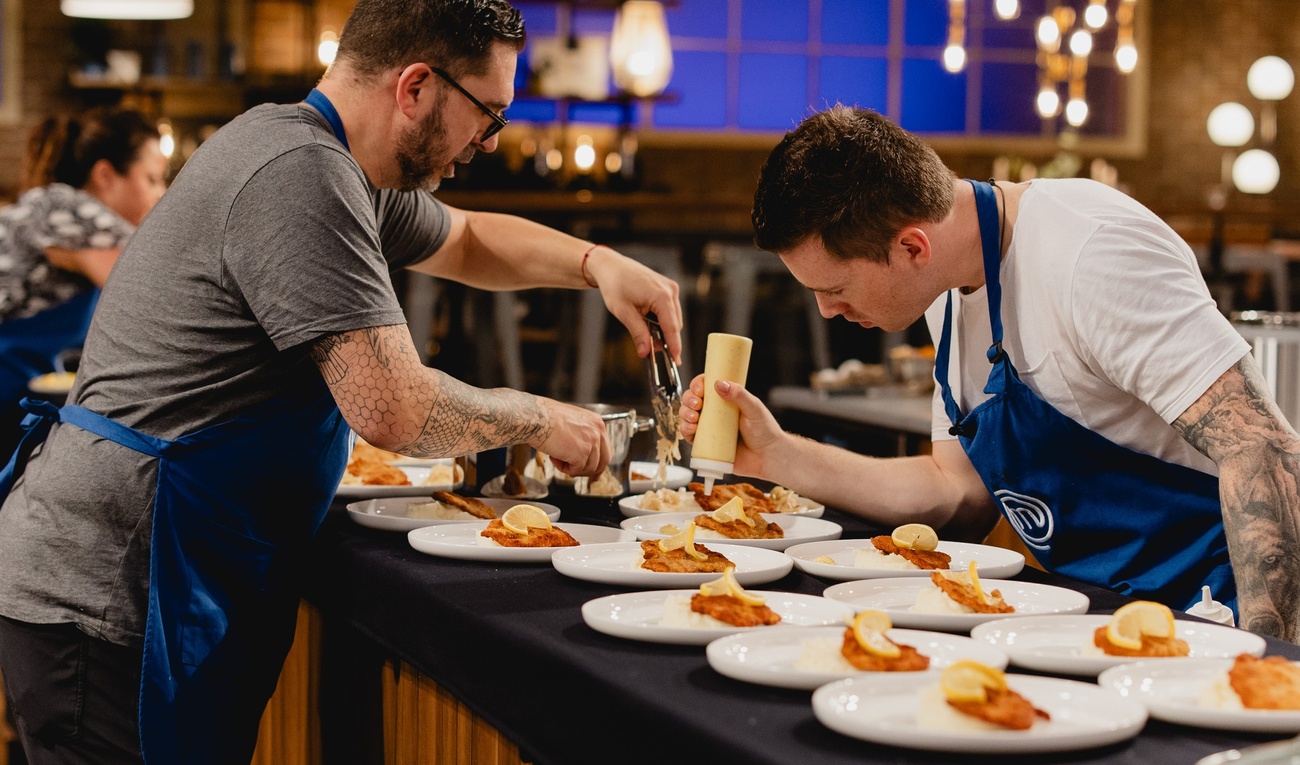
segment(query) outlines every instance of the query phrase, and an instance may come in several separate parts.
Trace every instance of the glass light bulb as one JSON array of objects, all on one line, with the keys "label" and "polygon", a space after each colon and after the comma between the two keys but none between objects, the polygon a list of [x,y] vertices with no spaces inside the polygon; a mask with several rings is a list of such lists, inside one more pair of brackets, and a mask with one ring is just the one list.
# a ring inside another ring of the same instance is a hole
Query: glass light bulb
[{"label": "glass light bulb", "polygon": [[1036,28],[1036,38],[1041,49],[1053,50],[1059,45],[1060,37],[1060,31],[1054,19],[1050,16],[1043,16],[1038,20]]},{"label": "glass light bulb", "polygon": [[1265,56],[1255,61],[1248,70],[1247,83],[1250,94],[1261,100],[1280,100],[1288,96],[1294,85],[1294,73],[1290,65],[1278,56]]},{"label": "glass light bulb", "polygon": [[1086,9],[1084,13],[1084,23],[1091,29],[1096,30],[1104,26],[1109,16],[1106,6],[1101,2],[1092,2]]},{"label": "glass light bulb", "polygon": [[956,45],[948,45],[943,52],[943,65],[946,70],[951,73],[955,73],[959,72],[964,68],[966,61],[966,51],[962,46]]},{"label": "glass light bulb", "polygon": [[998,18],[1004,20],[1011,20],[1017,18],[1020,12],[1020,5],[1019,0],[995,0],[995,12]]},{"label": "glass light bulb", "polygon": [[1093,37],[1091,33],[1085,30],[1077,30],[1070,36],[1070,50],[1073,55],[1081,57],[1085,57],[1089,55],[1093,47]]},{"label": "glass light bulb", "polygon": [[1041,117],[1047,118],[1054,117],[1059,114],[1061,105],[1059,95],[1054,88],[1045,87],[1039,91],[1036,100],[1036,108]]},{"label": "glass light bulb", "polygon": [[1086,122],[1089,112],[1089,108],[1087,102],[1080,98],[1072,98],[1067,103],[1065,109],[1066,120],[1071,125],[1077,127],[1082,125]]},{"label": "glass light bulb", "polygon": [[1136,67],[1138,59],[1138,53],[1135,45],[1129,44],[1122,44],[1116,48],[1115,53],[1116,66],[1121,73],[1127,74],[1132,72]]},{"label": "glass light bulb", "polygon": [[1249,141],[1254,131],[1254,120],[1250,111],[1243,105],[1233,102],[1227,102],[1214,107],[1207,120],[1207,131],[1213,143],[1223,147],[1239,147]]},{"label": "glass light bulb", "polygon": [[1277,159],[1267,151],[1260,149],[1252,149],[1242,153],[1234,162],[1232,168],[1232,177],[1234,185],[1243,193],[1258,194],[1266,194],[1274,190],[1280,178],[1280,168]]}]

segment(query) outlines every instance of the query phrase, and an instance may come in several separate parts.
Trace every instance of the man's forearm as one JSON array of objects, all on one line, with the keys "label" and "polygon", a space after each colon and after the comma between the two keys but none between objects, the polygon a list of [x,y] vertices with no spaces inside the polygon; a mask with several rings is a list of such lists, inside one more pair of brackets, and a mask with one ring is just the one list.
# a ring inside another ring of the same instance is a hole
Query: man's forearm
[{"label": "man's forearm", "polygon": [[1174,423],[1188,441],[1218,463],[1223,520],[1237,588],[1241,627],[1260,634],[1300,643],[1300,475],[1300,440],[1276,407],[1255,364],[1248,356],[1217,380],[1210,390]]}]

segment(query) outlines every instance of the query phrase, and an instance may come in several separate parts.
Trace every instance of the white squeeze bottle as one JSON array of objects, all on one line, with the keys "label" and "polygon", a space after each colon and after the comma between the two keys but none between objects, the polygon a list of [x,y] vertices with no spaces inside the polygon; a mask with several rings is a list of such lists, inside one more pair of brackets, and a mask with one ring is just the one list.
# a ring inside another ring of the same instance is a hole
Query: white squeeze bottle
[{"label": "white squeeze bottle", "polygon": [[1233,614],[1230,608],[1213,599],[1209,586],[1202,586],[1202,599],[1188,609],[1187,613],[1230,626],[1235,626]]},{"label": "white squeeze bottle", "polygon": [[721,379],[745,385],[753,340],[746,337],[723,333],[709,333],[706,350],[703,403],[695,437],[691,450],[691,466],[703,479],[706,495],[710,495],[714,481],[733,469],[738,436],[739,411],[737,406],[720,398],[715,389],[715,383]]}]

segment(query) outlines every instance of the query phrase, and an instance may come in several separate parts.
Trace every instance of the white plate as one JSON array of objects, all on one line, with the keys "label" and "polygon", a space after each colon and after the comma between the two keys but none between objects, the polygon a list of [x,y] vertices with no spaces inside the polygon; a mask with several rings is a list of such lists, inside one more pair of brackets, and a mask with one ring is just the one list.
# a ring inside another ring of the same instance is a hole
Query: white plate
[{"label": "white plate", "polygon": [[[895,626],[958,632],[966,632],[984,622],[1013,618],[1011,614],[947,614],[919,613],[908,610],[915,602],[919,592],[933,586],[929,579],[909,578],[871,579],[832,585],[823,591],[823,596],[849,603],[859,610],[870,608],[886,612]],[[981,584],[987,590],[998,589],[1007,603],[1016,609],[1016,615],[1069,614],[1084,614],[1089,606],[1089,597],[1076,591],[1054,586],[1008,580],[985,579],[981,576]]]},{"label": "white plate", "polygon": [[1008,686],[1051,716],[1049,721],[1038,720],[1029,730],[958,731],[941,730],[919,724],[920,690],[938,683],[935,673],[874,673],[832,682],[817,689],[812,696],[813,711],[819,722],[840,733],[867,741],[911,749],[951,752],[1005,754],[1038,753],[1080,750],[1108,745],[1137,736],[1148,719],[1144,706],[1094,684],[1057,678],[1007,674]]},{"label": "white plate", "polygon": [[[838,580],[857,580],[875,578],[919,577],[928,579],[930,571],[918,569],[908,570],[860,567],[852,565],[858,549],[873,548],[869,539],[842,540],[804,543],[787,548],[786,553],[791,556],[799,569],[811,575]],[[1017,552],[999,547],[979,544],[940,541],[937,550],[951,556],[950,571],[965,572],[971,560],[975,560],[980,578],[1004,578],[1014,576],[1022,570],[1025,562],[1024,556]],[[824,555],[836,560],[834,564],[817,562],[813,559]]]},{"label": "white plate", "polygon": [[[796,666],[807,641],[822,641],[833,647],[834,654],[838,656],[845,629],[845,625],[794,630],[764,631],[751,630],[715,640],[707,645],[706,656],[710,665],[721,674],[739,680],[762,685],[811,691],[820,686],[841,678],[874,674],[850,668],[842,670],[810,670]],[[935,632],[893,628],[886,633],[896,643],[912,646],[931,659],[929,671],[936,672],[960,659],[971,659],[1003,670],[1009,659],[999,650],[964,637]]]},{"label": "white plate", "polygon": [[[350,519],[363,526],[384,530],[406,531],[426,526],[482,521],[482,519],[468,517],[464,519],[453,520],[407,517],[408,505],[431,501],[430,496],[415,497],[379,498],[350,503],[346,506]],[[520,502],[514,500],[483,498],[482,502],[493,508],[498,518],[506,510]],[[528,502],[546,512],[552,523],[559,519],[560,509],[553,505],[534,502]]]},{"label": "white plate", "polygon": [[[691,492],[686,491],[686,500],[681,506],[682,510],[662,511],[639,507],[643,492],[622,497],[618,503],[619,507],[623,515],[630,518],[651,515],[662,515],[673,512],[693,512],[697,514],[703,510],[694,500]],[[784,517],[789,516],[801,516],[819,518],[823,515],[825,506],[805,497],[799,497],[799,504],[802,508],[794,512],[771,514]]]},{"label": "white plate", "polygon": [[[835,539],[842,534],[842,526],[824,519],[765,513],[763,519],[780,526],[784,534],[783,538],[763,539],[736,539],[708,536],[704,536],[705,529],[697,528],[695,540],[702,543],[720,543],[740,545],[776,550],[784,550],[792,545],[809,541]],[[620,523],[621,527],[633,533],[637,540],[665,538],[672,535],[659,530],[666,524],[674,524],[680,529],[700,514],[699,512],[678,512],[628,518]]]},{"label": "white plate", "polygon": [[[369,498],[413,496],[429,496],[433,490],[453,490],[463,485],[463,480],[452,484],[438,484],[420,485],[429,477],[432,467],[427,464],[423,466],[396,465],[407,477],[411,485],[401,486],[375,486],[356,484],[340,485],[335,495],[339,497],[364,499]],[[438,461],[447,464],[454,464],[454,460],[444,459]]]},{"label": "white plate", "polygon": [[[608,584],[664,589],[695,587],[718,578],[718,573],[676,573],[651,571],[638,567],[643,558],[640,542],[617,543],[556,549],[551,560],[557,571],[572,578]],[[722,554],[735,564],[735,578],[744,587],[771,582],[782,578],[792,570],[793,566],[789,557],[778,551],[733,545],[721,546],[703,544],[699,546]],[[620,529],[620,533],[632,536],[630,532]]]},{"label": "white plate", "polygon": [[630,537],[629,532],[604,526],[570,523],[556,523],[555,527],[568,532],[581,544],[577,547],[562,548],[550,547],[529,547],[517,548],[483,545],[479,543],[480,533],[489,523],[484,521],[427,526],[411,530],[408,534],[408,542],[416,550],[435,556],[471,560],[507,562],[542,563],[549,561],[556,550],[577,550],[589,545],[597,546],[615,542],[626,542]]},{"label": "white plate", "polygon": [[688,599],[698,592],[698,588],[681,590],[660,590],[619,594],[593,599],[582,606],[583,619],[593,629],[606,634],[641,641],[687,645],[705,645],[718,638],[740,632],[748,634],[756,632],[796,632],[802,634],[810,627],[840,624],[853,613],[850,606],[817,596],[771,591],[746,590],[765,599],[767,606],[782,617],[782,621],[776,625],[757,627],[685,627],[661,626],[665,600],[670,597],[684,597]]},{"label": "white plate", "polygon": [[[672,489],[683,487],[694,478],[694,472],[688,467],[670,464],[666,466],[666,483],[659,483],[655,478],[658,472],[658,464],[654,462],[632,461],[629,466],[629,483],[630,491],[638,494],[654,489],[666,487]],[[639,480],[631,477],[632,472],[652,477],[647,480]]]},{"label": "white plate", "polygon": [[522,476],[522,480],[525,490],[523,494],[512,496],[506,495],[504,491],[505,474],[492,479],[482,486],[480,491],[483,495],[497,498],[512,499],[520,501],[545,498],[549,492],[548,485],[535,478]]},{"label": "white plate", "polygon": [[[1095,656],[1082,653],[1085,646],[1091,646],[1094,631],[1110,622],[1110,615],[1057,615],[1053,616],[1033,616],[987,622],[972,629],[972,638],[986,642],[1006,652],[1013,664],[1030,669],[1073,675],[1097,676],[1104,669],[1137,661],[1134,657]],[[1263,654],[1266,644],[1262,637],[1240,629],[1197,621],[1175,620],[1176,636],[1188,642],[1191,658],[1231,658],[1243,652],[1258,656]]]},{"label": "white plate", "polygon": [[1126,664],[1104,670],[1098,677],[1099,686],[1110,688],[1145,705],[1153,718],[1196,727],[1259,733],[1300,733],[1300,710],[1219,709],[1200,705],[1198,700],[1202,691],[1228,672],[1234,659],[1165,659]]}]

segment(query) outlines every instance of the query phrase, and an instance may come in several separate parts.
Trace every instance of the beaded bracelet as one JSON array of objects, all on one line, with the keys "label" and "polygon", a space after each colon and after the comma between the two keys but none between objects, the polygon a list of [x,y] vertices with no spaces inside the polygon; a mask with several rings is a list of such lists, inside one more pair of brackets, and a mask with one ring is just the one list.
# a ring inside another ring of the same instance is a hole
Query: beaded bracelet
[{"label": "beaded bracelet", "polygon": [[598,285],[588,276],[587,269],[587,261],[589,256],[593,250],[601,246],[600,244],[593,244],[583,255],[580,270],[584,280],[591,288],[598,288]]}]

